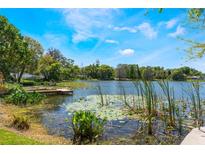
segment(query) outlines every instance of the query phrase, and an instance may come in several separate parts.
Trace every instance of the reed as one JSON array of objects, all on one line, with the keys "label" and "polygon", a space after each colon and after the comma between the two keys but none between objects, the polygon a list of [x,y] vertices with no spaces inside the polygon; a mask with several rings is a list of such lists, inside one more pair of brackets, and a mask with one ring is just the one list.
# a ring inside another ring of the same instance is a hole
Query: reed
[{"label": "reed", "polygon": [[157,96],[155,92],[154,87],[151,81],[149,81],[143,80],[143,84],[140,85],[142,86],[140,86],[142,90],[142,96],[144,99],[146,106],[146,111],[148,123],[148,134],[151,135],[153,134],[152,122],[152,118],[153,118],[155,112],[153,108],[154,104],[155,104],[156,98]]},{"label": "reed", "polygon": [[102,90],[100,84],[98,82],[97,89],[98,93],[100,97],[100,99],[101,101],[100,100],[101,106],[104,106],[104,100]]},{"label": "reed", "polygon": [[169,124],[172,126],[176,125],[175,124],[175,101],[174,94],[174,90],[170,85],[168,81],[167,81],[161,80],[163,81],[159,81],[158,83],[162,90],[162,92],[163,92],[168,103],[169,120]]},{"label": "reed", "polygon": [[202,113],[203,115],[202,104],[201,105],[202,100],[200,94],[200,87],[199,82],[193,82],[191,83],[191,87],[188,91],[188,94],[193,105],[193,109],[196,126],[198,127],[199,131],[200,129],[200,128],[203,124]]},{"label": "reed", "polygon": [[136,111],[135,107],[131,106],[127,100],[127,97],[126,92],[124,87],[121,83],[120,85],[120,88],[122,92],[123,100],[126,107],[128,107],[128,109],[136,113]]}]

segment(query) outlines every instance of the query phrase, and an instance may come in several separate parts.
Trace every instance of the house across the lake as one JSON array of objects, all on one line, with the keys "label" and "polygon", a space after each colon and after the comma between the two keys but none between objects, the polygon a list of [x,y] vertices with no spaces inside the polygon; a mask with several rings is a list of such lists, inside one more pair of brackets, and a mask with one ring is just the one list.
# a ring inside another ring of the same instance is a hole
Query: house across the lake
[{"label": "house across the lake", "polygon": [[187,76],[187,79],[196,80],[198,80],[202,78],[199,76]]}]

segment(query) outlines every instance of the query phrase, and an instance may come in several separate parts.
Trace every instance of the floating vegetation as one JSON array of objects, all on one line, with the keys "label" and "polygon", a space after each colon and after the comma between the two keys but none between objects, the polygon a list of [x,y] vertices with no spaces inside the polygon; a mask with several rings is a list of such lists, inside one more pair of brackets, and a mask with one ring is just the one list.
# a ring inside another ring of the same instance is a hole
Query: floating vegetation
[{"label": "floating vegetation", "polygon": [[[117,94],[110,95],[109,90],[102,85],[96,82],[95,89],[89,93],[85,93],[84,97],[78,97],[71,102],[66,104],[65,108],[71,119],[75,112],[81,112],[81,111],[94,113],[98,119],[102,119],[106,118],[105,131],[104,135],[102,139],[105,141],[110,139],[115,143],[113,140],[126,136],[127,140],[122,142],[136,144],[179,144],[191,129],[196,126],[200,128],[203,124],[205,102],[202,98],[200,88],[196,83],[192,84],[189,84],[189,89],[184,86],[185,89],[174,89],[173,85],[169,82],[165,81],[154,82],[148,81],[134,81],[132,85],[131,89],[121,83],[118,84]],[[175,92],[182,92],[180,95]]]},{"label": "floating vegetation", "polygon": [[[127,113],[123,111],[125,110],[124,106],[124,103],[122,99],[121,100],[121,95],[101,95],[101,96],[97,95],[91,95],[89,96],[88,96],[83,99],[79,99],[78,101],[71,103],[67,104],[66,108],[69,113],[70,114],[74,113],[73,112],[82,110],[85,111],[91,111],[95,113],[98,117],[102,119],[107,118],[107,120],[118,120],[123,119],[127,117]],[[101,105],[101,100],[103,96],[104,101],[106,98],[110,98],[109,99],[108,105],[102,106]],[[132,96],[130,95],[131,96],[127,96],[128,100],[132,101]]]}]

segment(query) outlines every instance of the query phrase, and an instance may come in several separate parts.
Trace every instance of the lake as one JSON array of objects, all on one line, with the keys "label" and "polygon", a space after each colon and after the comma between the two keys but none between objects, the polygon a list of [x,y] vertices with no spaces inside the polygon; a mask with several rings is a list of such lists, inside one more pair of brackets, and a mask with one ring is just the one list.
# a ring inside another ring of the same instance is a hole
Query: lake
[{"label": "lake", "polygon": [[[95,95],[99,95],[99,91],[97,87],[101,86],[102,95],[122,95],[123,93],[122,86],[127,96],[128,95],[136,95],[137,91],[134,85],[131,81],[78,81],[81,82],[86,82],[89,86],[85,88],[75,89],[73,96],[50,96],[45,100],[50,102],[48,103],[53,103],[57,104],[56,108],[49,110],[45,111],[41,116],[43,125],[47,128],[49,133],[52,134],[63,136],[67,138],[72,138],[73,132],[70,126],[71,118],[71,114],[69,114],[69,110],[67,110],[67,106],[68,106],[77,100],[90,96]],[[126,118],[119,120],[111,120],[107,123],[103,137],[103,140],[108,140],[118,138],[131,138],[136,135],[136,131],[142,123],[140,120],[137,120]],[[170,86],[174,88],[175,98],[177,99],[184,98],[188,98],[186,91],[186,89],[190,88],[191,84],[190,82],[170,82]],[[154,86],[156,91],[158,95],[162,95],[162,91],[157,83],[158,82],[153,81]],[[204,100],[205,98],[205,83],[201,82],[201,95]],[[157,124],[155,129],[160,130],[161,125]],[[188,133],[186,130],[182,136],[184,136]],[[160,131],[159,131],[157,132],[162,133]]]}]

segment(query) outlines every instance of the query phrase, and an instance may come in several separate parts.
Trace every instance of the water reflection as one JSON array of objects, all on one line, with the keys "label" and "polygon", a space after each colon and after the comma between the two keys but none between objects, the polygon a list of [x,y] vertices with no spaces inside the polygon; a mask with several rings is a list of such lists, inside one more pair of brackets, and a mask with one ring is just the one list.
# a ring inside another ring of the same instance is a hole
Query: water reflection
[{"label": "water reflection", "polygon": [[[99,93],[96,87],[100,84],[103,94],[108,95],[122,95],[122,91],[120,87],[122,86],[125,90],[126,94],[136,94],[137,92],[132,82],[128,81],[99,81],[101,82],[93,81],[86,81],[90,86],[86,88],[78,89],[74,90],[74,96],[54,96],[50,97],[46,100],[47,102],[57,104],[57,107],[51,110],[45,111],[42,115],[42,122],[48,130],[50,134],[56,134],[67,138],[71,138],[73,134],[71,127],[70,129],[71,116],[69,116],[65,108],[68,103],[71,103],[81,98],[91,95],[98,95]],[[116,120],[109,121],[105,128],[105,132],[103,138],[106,139],[118,137],[126,137],[131,136],[136,133],[136,131],[140,125],[140,121],[135,120],[124,119],[120,121]],[[184,98],[188,97],[184,90],[188,89],[192,84],[188,82],[170,82],[170,86],[174,87],[175,97],[177,99]],[[159,86],[155,81],[154,83],[155,89],[158,95],[162,95],[162,92]],[[204,83],[201,83],[201,94],[202,98],[205,98],[205,92]],[[161,125],[156,125],[156,129],[160,129]],[[68,117],[68,121],[64,120]],[[186,110],[190,110],[188,107]]]}]

